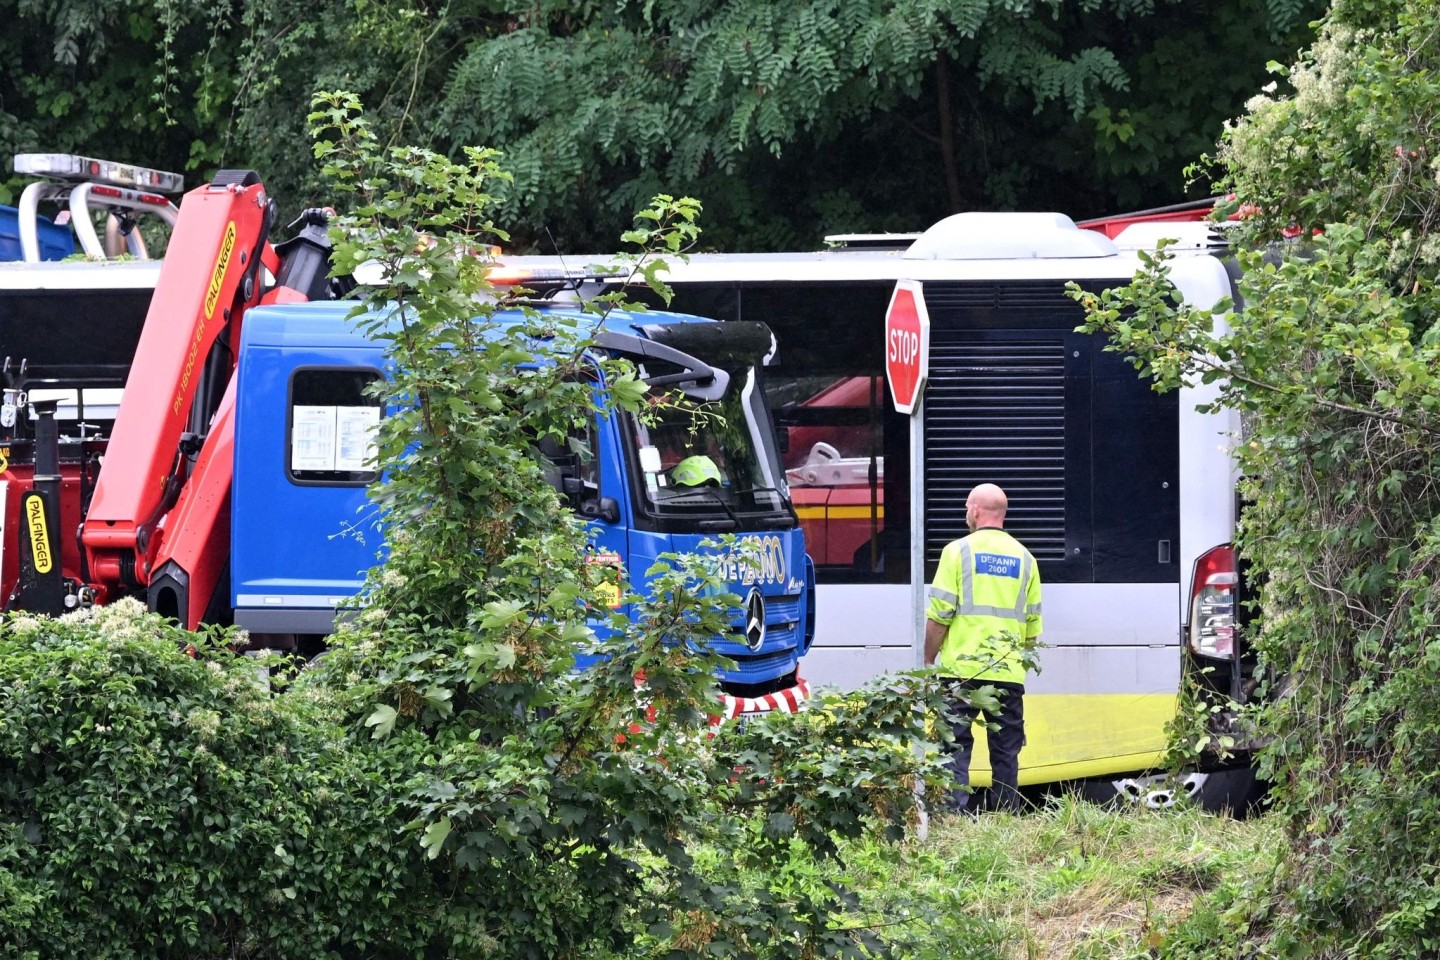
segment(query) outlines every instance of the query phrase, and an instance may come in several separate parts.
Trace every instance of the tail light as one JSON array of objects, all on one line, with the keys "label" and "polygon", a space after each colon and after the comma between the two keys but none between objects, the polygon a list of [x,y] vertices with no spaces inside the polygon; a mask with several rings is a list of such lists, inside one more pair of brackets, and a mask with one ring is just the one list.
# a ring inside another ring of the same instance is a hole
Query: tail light
[{"label": "tail light", "polygon": [[1235,655],[1235,633],[1237,586],[1238,580],[1234,548],[1229,544],[1222,544],[1204,553],[1196,561],[1192,582],[1189,618],[1188,642],[1194,654],[1218,659],[1232,659]]}]

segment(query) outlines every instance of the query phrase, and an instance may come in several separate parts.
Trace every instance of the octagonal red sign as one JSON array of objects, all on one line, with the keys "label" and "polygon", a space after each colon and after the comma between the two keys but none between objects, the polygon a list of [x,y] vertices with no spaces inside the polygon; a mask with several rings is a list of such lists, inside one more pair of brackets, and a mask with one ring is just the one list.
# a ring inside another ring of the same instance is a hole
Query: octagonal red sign
[{"label": "octagonal red sign", "polygon": [[913,414],[922,392],[928,368],[930,323],[920,282],[900,279],[896,285],[886,316],[885,331],[886,374],[893,402],[897,411],[906,414]]}]

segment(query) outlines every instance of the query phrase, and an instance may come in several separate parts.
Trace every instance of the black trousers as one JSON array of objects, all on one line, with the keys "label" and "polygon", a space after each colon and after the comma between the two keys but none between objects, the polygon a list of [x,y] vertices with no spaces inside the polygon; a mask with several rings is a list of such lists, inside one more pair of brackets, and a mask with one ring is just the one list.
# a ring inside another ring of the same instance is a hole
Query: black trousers
[{"label": "black trousers", "polygon": [[[1018,789],[1018,755],[1025,742],[1024,731],[1023,684],[978,680],[956,680],[951,683],[949,719],[954,737],[950,755],[950,767],[955,776],[956,789],[951,794],[949,807],[953,810],[981,809],[1015,811],[1021,808],[1021,798]],[[973,723],[982,712],[968,703],[966,692],[991,685],[999,691],[1000,712],[998,716],[986,716],[986,722],[997,724],[998,728],[986,730],[992,773],[992,788],[972,796],[966,789],[969,785],[969,770],[974,744]]]}]

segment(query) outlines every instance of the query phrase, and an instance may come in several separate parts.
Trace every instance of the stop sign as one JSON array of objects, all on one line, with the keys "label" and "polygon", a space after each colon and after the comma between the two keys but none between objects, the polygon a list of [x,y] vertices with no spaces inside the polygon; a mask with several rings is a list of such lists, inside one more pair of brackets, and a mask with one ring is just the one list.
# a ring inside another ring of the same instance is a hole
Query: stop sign
[{"label": "stop sign", "polygon": [[928,369],[930,323],[920,283],[912,280],[899,280],[896,285],[886,316],[885,330],[886,358],[886,373],[893,402],[897,412],[912,415],[919,400]]}]

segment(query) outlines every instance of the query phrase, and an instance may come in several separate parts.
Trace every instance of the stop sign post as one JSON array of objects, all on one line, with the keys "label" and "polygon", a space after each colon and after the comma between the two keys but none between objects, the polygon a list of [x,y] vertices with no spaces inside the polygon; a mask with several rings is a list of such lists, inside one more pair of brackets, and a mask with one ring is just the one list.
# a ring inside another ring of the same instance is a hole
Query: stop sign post
[{"label": "stop sign post", "polygon": [[896,412],[913,416],[918,405],[928,371],[930,323],[920,282],[911,280],[898,280],[886,315],[885,330],[886,374]]},{"label": "stop sign post", "polygon": [[911,578],[912,649],[915,667],[924,666],[926,623],[926,584],[923,576],[925,535],[924,516],[926,501],[924,432],[922,418],[915,415],[919,409],[929,361],[930,323],[920,282],[911,280],[899,280],[886,313],[885,330],[885,368],[893,403],[897,412],[910,416],[910,513],[911,569],[917,572]]}]

